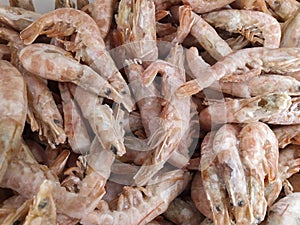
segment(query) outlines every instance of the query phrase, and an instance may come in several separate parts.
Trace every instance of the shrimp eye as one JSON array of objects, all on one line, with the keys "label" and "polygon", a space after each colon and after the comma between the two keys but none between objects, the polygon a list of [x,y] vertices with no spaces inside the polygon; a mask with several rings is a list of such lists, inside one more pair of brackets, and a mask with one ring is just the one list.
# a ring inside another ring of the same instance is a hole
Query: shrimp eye
[{"label": "shrimp eye", "polygon": [[216,210],[219,212],[221,212],[221,208],[218,204],[218,206],[216,206]]},{"label": "shrimp eye", "polygon": [[300,91],[300,86],[298,86],[298,91]]},{"label": "shrimp eye", "polygon": [[110,89],[107,89],[105,93],[105,95],[109,96],[112,92],[111,91]]},{"label": "shrimp eye", "polygon": [[18,220],[17,220],[15,221],[14,221],[12,225],[18,225],[22,223]]},{"label": "shrimp eye", "polygon": [[242,200],[238,202],[238,206],[241,207],[243,207],[245,204],[246,203]]},{"label": "shrimp eye", "polygon": [[260,217],[256,217],[257,223],[263,222],[262,221],[262,219]]},{"label": "shrimp eye", "polygon": [[42,209],[46,207],[48,203],[47,200],[43,200],[38,206],[39,209]]},{"label": "shrimp eye", "polygon": [[122,90],[121,93],[122,95],[126,95],[128,93],[124,90]]}]

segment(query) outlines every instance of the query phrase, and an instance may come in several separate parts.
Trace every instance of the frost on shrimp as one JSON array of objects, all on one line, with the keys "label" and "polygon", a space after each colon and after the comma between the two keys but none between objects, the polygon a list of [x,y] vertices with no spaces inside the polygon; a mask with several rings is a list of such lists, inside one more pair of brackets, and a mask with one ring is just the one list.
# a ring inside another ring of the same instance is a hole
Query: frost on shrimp
[{"label": "frost on shrimp", "polygon": [[82,11],[70,8],[60,8],[45,14],[21,32],[20,36],[26,45],[30,44],[40,35],[44,34],[50,37],[56,37],[60,38],[64,36],[70,36],[76,33],[74,41],[70,41],[60,40],[68,51],[75,52],[75,58],[83,61],[99,74],[116,89],[119,95],[121,95],[124,100],[124,105],[127,110],[131,111],[133,107],[133,103],[130,94],[129,87],[116,66],[115,63],[109,54],[105,49],[105,45],[103,40],[101,37],[100,32],[95,22],[92,18]]},{"label": "frost on shrimp", "polygon": [[146,224],[165,211],[166,211],[172,200],[182,192],[190,180],[190,174],[182,171],[183,170],[174,170],[176,171],[169,172],[162,175],[148,184],[145,188],[141,187],[124,187],[123,192],[119,197],[116,205],[113,209],[109,210],[107,203],[103,202],[102,208],[91,213],[81,220],[81,223],[85,225],[94,225],[107,224],[111,225],[126,224],[130,225],[139,224],[143,225]]},{"label": "frost on shrimp", "polygon": [[267,14],[258,11],[242,10],[227,9],[214,12],[210,12],[202,16],[204,20],[216,27],[225,29],[229,32],[242,34],[245,38],[254,43],[257,42],[261,44],[265,47],[272,48],[278,48],[280,44],[281,34],[281,30],[279,22],[273,17]]},{"label": "frost on shrimp", "polygon": [[271,116],[280,114],[286,111],[291,105],[291,98],[287,94],[283,93],[279,93],[275,94],[270,94],[262,96],[253,97],[248,99],[227,99],[223,102],[219,102],[213,103],[204,109],[200,113],[200,124],[206,127],[211,127],[212,125],[226,123],[247,123],[262,120],[268,120]]},{"label": "frost on shrimp", "polygon": [[288,195],[284,197],[277,202],[272,206],[270,207],[267,221],[266,225],[283,225],[287,224],[291,225],[295,225],[299,224],[300,216],[299,218],[300,212],[300,194],[299,192],[295,192]]},{"label": "frost on shrimp", "polygon": [[13,65],[6,61],[2,60],[0,62],[1,71],[0,82],[0,97],[1,101],[0,118],[0,143],[1,147],[0,162],[0,181],[4,175],[8,165],[8,160],[11,156],[11,152],[18,149],[20,147],[21,137],[25,124],[27,109],[27,104],[26,85],[24,79],[20,73]]},{"label": "frost on shrimp", "polygon": [[300,48],[271,48],[257,47],[255,48],[241,49],[226,56],[204,71],[199,71],[200,74],[196,76],[196,79],[187,82],[180,86],[177,91],[177,95],[182,96],[189,96],[197,93],[203,89],[210,86],[216,81],[221,79],[235,82],[249,79],[251,77],[260,75],[262,71],[268,73],[282,74],[295,72],[300,70]]},{"label": "frost on shrimp", "polygon": [[68,52],[58,47],[52,45],[42,44],[32,44],[22,49],[19,54],[20,61],[25,69],[43,78],[63,82],[71,82],[76,84],[86,90],[97,95],[111,99],[118,103],[124,103],[124,106],[129,106],[123,101],[125,101],[123,97],[103,78],[93,70],[89,67],[81,64],[68,55]]}]

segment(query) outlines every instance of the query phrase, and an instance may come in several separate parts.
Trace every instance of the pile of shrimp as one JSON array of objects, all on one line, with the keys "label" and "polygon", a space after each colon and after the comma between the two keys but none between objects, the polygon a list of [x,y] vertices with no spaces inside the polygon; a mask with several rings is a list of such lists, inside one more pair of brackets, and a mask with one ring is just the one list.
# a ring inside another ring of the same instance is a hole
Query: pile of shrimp
[{"label": "pile of shrimp", "polygon": [[80,225],[144,225],[202,225],[263,224],[268,225],[299,224],[300,216],[300,41],[300,2],[293,0],[117,0],[55,0],[55,10],[42,14],[36,12],[32,0],[10,1],[8,6],[0,5],[0,223],[4,225]]}]

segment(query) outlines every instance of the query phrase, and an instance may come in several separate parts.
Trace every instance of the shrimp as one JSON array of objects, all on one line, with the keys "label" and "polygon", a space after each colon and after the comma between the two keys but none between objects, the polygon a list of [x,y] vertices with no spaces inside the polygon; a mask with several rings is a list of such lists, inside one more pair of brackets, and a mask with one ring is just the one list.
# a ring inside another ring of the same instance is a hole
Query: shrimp
[{"label": "shrimp", "polygon": [[163,216],[167,219],[175,223],[175,224],[188,225],[197,225],[202,221],[203,217],[199,212],[198,210],[193,207],[195,206],[191,204],[187,201],[182,200],[182,199],[178,197],[172,201],[169,206],[166,212],[164,212]]},{"label": "shrimp", "polygon": [[278,142],[274,134],[270,128],[266,124],[259,122],[253,122],[255,123],[250,123],[243,127],[239,135],[240,137],[240,155],[243,165],[245,171],[248,189],[249,193],[248,193],[253,211],[253,214],[257,223],[259,223],[264,219],[266,212],[267,206],[267,202],[264,195],[264,185],[265,175],[267,175],[269,182],[276,180],[278,176],[278,159],[279,155],[278,146]]},{"label": "shrimp", "polygon": [[281,191],[283,185],[287,180],[287,179],[300,170],[300,150],[299,146],[295,145],[289,145],[283,149],[279,152],[278,173],[278,177],[274,180],[265,184],[265,196],[269,207],[270,206],[275,202],[275,201],[278,197]]},{"label": "shrimp", "polygon": [[203,13],[213,11],[213,10],[221,8],[235,1],[233,0],[217,0],[219,1],[213,0],[214,1],[208,0],[201,0],[197,1],[193,0],[183,0],[183,3],[186,4],[190,5],[195,12],[198,13]]},{"label": "shrimp", "polygon": [[272,129],[278,140],[279,148],[284,148],[288,145],[291,144],[295,144],[300,145],[300,125],[296,124],[298,125],[286,125],[280,126],[273,128]]},{"label": "shrimp", "polygon": [[[117,19],[118,28],[122,34],[124,40],[125,48],[129,48],[127,53],[131,54],[132,58],[136,58],[141,60],[147,62],[148,64],[156,60],[158,56],[158,51],[156,43],[156,33],[155,8],[153,0],[148,1],[142,0],[130,1],[124,0],[119,3],[119,13]],[[132,13],[129,12],[132,10]]]},{"label": "shrimp", "polygon": [[[95,209],[105,192],[105,183],[110,173],[110,166],[106,167],[115,160],[113,153],[105,150],[99,152],[99,146],[97,143],[91,146],[91,152],[88,156],[88,163],[84,172],[85,176],[82,181],[79,182],[76,193],[72,192],[68,192],[65,188],[60,186],[57,176],[47,167],[36,162],[30,152],[26,145],[23,144],[21,149],[17,152],[14,153],[14,157],[10,161],[9,166],[0,184],[1,187],[10,188],[27,198],[31,198],[38,193],[39,186],[46,180],[49,180],[52,188],[53,186],[53,197],[58,213],[62,213],[72,218],[79,219],[86,216],[87,214]],[[94,158],[101,155],[101,160],[99,160]]]},{"label": "shrimp", "polygon": [[295,225],[299,224],[300,218],[299,216],[300,212],[300,194],[299,192],[295,192],[288,195],[281,199],[272,206],[271,206],[269,210],[269,214],[266,225],[282,225],[286,224]]},{"label": "shrimp", "polygon": [[81,8],[81,10],[89,14],[95,21],[99,29],[102,38],[104,39],[107,35],[110,29],[113,17],[115,4],[116,0],[96,0]]},{"label": "shrimp", "polygon": [[4,5],[0,6],[0,22],[16,30],[20,31],[24,29],[29,26],[32,22],[38,19],[41,15],[38,13],[28,10],[26,10],[18,7],[2,6]]},{"label": "shrimp", "polygon": [[124,129],[120,126],[120,122],[114,117],[112,109],[106,104],[102,105],[103,99],[82,89],[82,88],[69,84],[69,88],[75,100],[78,104],[81,110],[84,117],[88,120],[91,127],[98,139],[104,149],[108,150],[114,147],[117,151],[117,155],[122,156],[126,152],[124,144]]},{"label": "shrimp", "polygon": [[202,16],[202,18],[215,27],[224,29],[229,32],[234,33],[239,33],[243,35],[246,39],[254,43],[258,42],[265,47],[272,48],[278,48],[280,44],[281,34],[281,28],[279,22],[275,18],[270,15],[257,11],[243,10],[227,9],[214,12],[210,12]]},{"label": "shrimp", "polygon": [[284,21],[288,20],[291,16],[292,17],[295,12],[299,9],[300,5],[300,4],[298,1],[294,0],[265,0],[265,1],[268,5],[278,17],[279,17]]},{"label": "shrimp", "polygon": [[13,64],[17,67],[22,74],[24,78],[27,85],[28,105],[28,116],[27,121],[30,123],[32,131],[38,131],[41,139],[47,139],[48,143],[54,148],[56,144],[65,143],[66,135],[63,129],[63,120],[61,115],[58,110],[51,92],[47,86],[47,82],[35,76],[24,69],[21,65],[18,57],[18,53],[24,46],[17,32],[1,27],[0,30],[0,36],[9,42],[11,46],[11,60]]},{"label": "shrimp", "polygon": [[11,152],[18,149],[21,143],[21,137],[25,124],[27,109],[27,104],[26,85],[24,79],[19,71],[10,63],[4,60],[0,60],[0,66],[1,70],[0,79],[0,97],[2,106],[0,112],[0,144],[1,148],[0,161],[0,182],[4,175],[9,163],[8,159],[11,157]]},{"label": "shrimp", "polygon": [[117,204],[114,208],[110,210],[105,202],[101,205],[100,210],[96,210],[89,214],[80,221],[84,225],[97,225],[104,224],[111,225],[126,224],[131,225],[138,224],[142,225],[146,224],[162,213],[167,210],[168,206],[175,197],[182,192],[190,180],[190,174],[181,170],[177,170],[165,173],[145,187],[138,187],[134,188],[129,186],[124,188],[122,193],[117,200]]},{"label": "shrimp", "polygon": [[299,31],[300,19],[300,13],[299,9],[296,13],[283,24],[282,32],[282,36],[280,44],[280,47],[284,48],[285,47],[296,47],[300,46],[300,44],[299,39],[300,39],[299,35],[300,29]]},{"label": "shrimp", "polygon": [[80,154],[84,155],[90,150],[91,142],[90,137],[79,108],[77,106],[72,98],[71,94],[66,84],[59,83],[59,88],[61,96],[64,115],[64,126],[66,134],[68,137],[68,142],[74,152]]},{"label": "shrimp", "polygon": [[300,113],[298,109],[298,107],[300,103],[300,97],[294,97],[291,99],[292,103],[288,109],[283,112],[279,114],[270,116],[269,118],[264,119],[262,120],[270,124],[275,124],[288,125],[299,124],[300,120]]},{"label": "shrimp", "polygon": [[134,178],[137,185],[142,185],[163,167],[164,163],[168,160],[174,151],[178,148],[180,141],[185,133],[188,129],[190,118],[190,110],[191,98],[179,98],[175,95],[173,95],[175,90],[181,83],[185,81],[185,76],[183,62],[183,48],[179,45],[175,45],[171,50],[167,61],[158,60],[154,62],[144,71],[142,79],[144,84],[151,84],[158,72],[161,72],[163,76],[162,85],[162,90],[166,103],[160,116],[162,120],[159,128],[154,135],[164,135],[163,142],[156,147],[153,153],[149,153],[149,156],[135,176]]},{"label": "shrimp", "polygon": [[[24,68],[30,72],[35,74],[43,78],[63,82],[71,82],[76,84],[80,86],[84,89],[99,96],[106,97],[115,101],[118,103],[124,103],[124,106],[128,106],[124,101],[123,97],[103,78],[93,70],[89,67],[81,64],[72,58],[67,56],[68,52],[58,47],[52,45],[42,44],[33,44],[28,46],[27,46],[20,51],[19,56],[21,62]],[[130,110],[131,106],[126,109]],[[62,66],[58,65],[62,64]]]},{"label": "shrimp", "polygon": [[39,35],[44,34],[50,37],[56,37],[69,36],[76,33],[76,36],[74,42],[61,40],[67,50],[75,53],[75,59],[82,60],[98,73],[113,86],[118,93],[124,100],[124,106],[127,110],[131,111],[133,107],[133,103],[130,94],[129,87],[119,71],[110,55],[105,49],[105,45],[103,40],[100,35],[100,32],[95,22],[92,18],[82,11],[70,8],[60,8],[45,14],[40,18],[25,29],[19,34],[25,45],[31,44]]},{"label": "shrimp", "polygon": [[50,225],[56,225],[56,208],[53,197],[53,188],[50,182],[50,181],[45,180],[40,186],[39,190],[36,196],[34,197],[32,205],[30,205],[29,211],[25,219],[24,225],[43,225],[41,224]]},{"label": "shrimp", "polygon": [[34,13],[35,9],[34,5],[32,1],[32,0],[9,0],[10,6],[14,7],[18,7],[23,9],[33,11]]},{"label": "shrimp", "polygon": [[216,225],[220,224],[225,225],[231,225],[231,216],[228,211],[229,207],[229,203],[226,196],[227,195],[226,190],[223,184],[223,179],[222,179],[220,170],[217,167],[217,161],[216,156],[213,152],[212,147],[213,149],[213,140],[215,136],[215,132],[207,134],[204,139],[201,146],[201,156],[200,167],[203,186],[206,194],[207,199],[209,202],[213,220]]},{"label": "shrimp", "polygon": [[214,28],[209,25],[203,18],[196,14],[197,13],[192,12],[192,17],[193,15],[194,21],[193,26],[191,26],[191,35],[194,36],[201,45],[214,59],[219,60],[225,56],[231,53],[232,53],[232,49],[229,46],[217,33]]},{"label": "shrimp", "polygon": [[81,10],[83,7],[89,4],[89,0],[76,0],[77,6],[77,8]]},{"label": "shrimp", "polygon": [[[228,124],[221,127],[216,133],[214,137],[212,152],[216,155],[217,161],[217,167],[222,171],[221,176],[223,180],[231,202],[234,215],[237,224],[247,223],[250,224],[253,222],[252,214],[251,210],[252,202],[248,200],[247,185],[244,170],[244,165],[243,165],[239,154],[238,143],[238,137],[239,127],[232,125]],[[262,211],[263,216],[266,210],[266,203]]]},{"label": "shrimp", "polygon": [[257,48],[242,49],[228,55],[204,71],[200,71],[201,75],[197,76],[198,78],[187,82],[179,87],[177,91],[177,95],[182,96],[189,96],[197,93],[204,88],[208,87],[216,81],[222,79],[233,80],[232,75],[234,78],[239,77],[239,80],[251,77],[259,75],[262,71],[270,73],[274,73],[283,74],[291,72],[295,72],[299,70],[299,61],[300,49],[294,48],[274,48],[255,47]]},{"label": "shrimp", "polygon": [[233,96],[245,98],[249,98],[255,96],[264,95],[272,93],[286,92],[290,96],[300,96],[300,81],[294,78],[289,76],[276,75],[266,74],[268,75],[263,75],[256,77],[254,77],[246,81],[238,82],[230,82],[222,81],[222,79],[218,82],[215,83],[210,87],[216,90],[221,89],[222,92],[229,94]]},{"label": "shrimp", "polygon": [[291,98],[287,94],[283,93],[277,93],[254,97],[247,99],[228,99],[223,102],[219,102],[213,103],[206,108],[201,111],[199,116],[200,120],[200,124],[206,127],[211,127],[212,125],[226,123],[247,123],[266,119],[267,120],[274,115],[278,115],[286,111],[291,105]]}]

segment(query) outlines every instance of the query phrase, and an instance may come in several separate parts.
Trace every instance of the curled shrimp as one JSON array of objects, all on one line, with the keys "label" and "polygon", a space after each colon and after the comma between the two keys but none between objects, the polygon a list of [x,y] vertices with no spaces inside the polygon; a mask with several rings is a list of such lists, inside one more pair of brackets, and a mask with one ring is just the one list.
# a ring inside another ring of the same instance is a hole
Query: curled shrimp
[{"label": "curled shrimp", "polygon": [[213,0],[214,1],[208,0],[201,0],[197,1],[193,0],[185,0],[182,2],[191,6],[194,12],[195,11],[197,13],[203,13],[215,10],[223,7],[235,1],[233,0],[217,0],[219,1]]},{"label": "curled shrimp", "polygon": [[[43,78],[52,80],[56,80],[62,82],[71,82],[76,84],[80,86],[84,89],[88,91],[97,95],[111,99],[119,103],[123,102],[123,97],[103,78],[93,70],[89,67],[81,64],[72,58],[67,56],[68,52],[58,47],[52,45],[42,44],[34,44],[24,47],[20,52],[19,57],[22,64],[25,69]],[[44,64],[40,66],[35,66],[37,65]],[[64,64],[60,67],[59,64]]]},{"label": "curled shrimp", "polygon": [[216,81],[221,79],[229,81],[229,80],[234,81],[238,78],[238,80],[245,80],[258,75],[263,71],[269,73],[276,73],[281,74],[295,72],[299,70],[299,61],[300,50],[296,48],[277,48],[273,49],[261,47],[255,47],[257,48],[242,49],[228,55],[204,71],[199,71],[200,74],[193,80],[187,82],[179,87],[177,91],[177,95],[184,96],[196,94],[204,88],[208,87]]},{"label": "curled shrimp", "polygon": [[0,97],[2,106],[0,112],[0,128],[1,126],[0,133],[1,152],[0,163],[0,181],[2,178],[7,168],[8,164],[8,160],[11,156],[11,151],[17,149],[20,145],[21,141],[21,137],[25,124],[27,108],[27,104],[26,85],[24,79],[19,71],[10,63],[1,59],[0,64],[1,69],[0,84]]},{"label": "curled shrimp", "polygon": [[165,173],[149,184],[145,188],[139,187],[134,188],[129,186],[123,188],[123,192],[118,198],[116,206],[110,210],[106,202],[102,202],[101,210],[95,210],[80,221],[84,225],[99,225],[105,223],[111,225],[126,224],[130,225],[139,224],[146,224],[165,211],[166,211],[170,203],[178,194],[182,192],[190,180],[190,174],[182,171],[183,170],[176,170],[166,173]]},{"label": "curled shrimp", "polygon": [[[167,101],[161,114],[162,121],[160,126],[154,135],[164,136],[162,143],[157,146],[154,151],[154,154],[148,157],[134,178],[136,183],[139,185],[145,184],[153,175],[159,171],[170,157],[174,151],[178,148],[180,141],[185,133],[187,131],[190,119],[190,106],[190,98],[177,98],[177,96],[172,94],[175,90],[174,88],[178,87],[181,83],[185,81],[185,77],[183,63],[183,49],[180,45],[176,45],[171,49],[168,61],[158,60],[154,62],[144,71],[142,80],[146,84],[151,84],[151,83],[159,71],[163,74],[163,79],[162,84],[164,97]],[[173,76],[170,75],[172,72]]]},{"label": "curled shrimp", "polygon": [[245,98],[249,98],[255,96],[264,95],[272,93],[285,92],[290,96],[298,96],[300,93],[299,89],[300,87],[300,82],[296,79],[292,77],[288,76],[278,75],[273,75],[269,74],[267,75],[263,75],[252,78],[246,81],[236,82],[222,82],[222,80],[214,84],[210,87],[217,90],[221,89],[223,93],[226,93],[235,96]]},{"label": "curled shrimp", "polygon": [[50,37],[56,37],[69,36],[76,33],[76,36],[74,42],[61,40],[67,50],[75,53],[75,59],[82,60],[111,84],[124,99],[124,106],[127,110],[131,111],[133,107],[133,103],[130,94],[129,87],[119,71],[110,55],[105,49],[105,45],[103,40],[100,35],[100,32],[96,23],[92,18],[82,11],[70,8],[60,8],[45,14],[40,18],[25,29],[20,33],[20,37],[26,45],[31,44],[39,35],[44,34]]},{"label": "curled shrimp", "polygon": [[214,12],[210,12],[202,16],[204,20],[211,24],[215,27],[224,29],[229,32],[242,34],[246,39],[254,43],[258,42],[265,47],[272,48],[278,48],[280,44],[281,34],[281,28],[279,22],[273,17],[267,14],[257,11],[243,10],[227,9]]},{"label": "curled shrimp", "polygon": [[286,111],[290,107],[291,103],[291,98],[287,94],[283,93],[278,93],[276,94],[270,94],[262,96],[253,97],[248,99],[228,99],[223,102],[219,102],[213,103],[206,108],[201,111],[199,116],[200,120],[200,124],[210,128],[212,124],[229,123],[247,123],[266,119],[267,120],[274,115],[278,115]]},{"label": "curled shrimp", "polygon": [[272,206],[270,207],[269,212],[268,218],[266,224],[269,225],[282,225],[286,224],[295,225],[299,223],[300,205],[300,194],[299,192],[295,192],[288,195],[281,199]]}]

